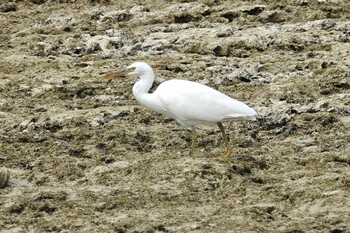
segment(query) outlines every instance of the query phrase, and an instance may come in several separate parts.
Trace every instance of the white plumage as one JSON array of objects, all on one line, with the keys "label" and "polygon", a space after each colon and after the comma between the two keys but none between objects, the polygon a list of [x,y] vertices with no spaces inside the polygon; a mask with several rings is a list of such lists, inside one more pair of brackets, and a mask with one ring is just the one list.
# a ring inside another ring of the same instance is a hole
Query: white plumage
[{"label": "white plumage", "polygon": [[223,125],[221,121],[229,119],[243,118],[250,120],[254,120],[256,115],[255,111],[244,103],[228,96],[205,85],[190,81],[177,79],[166,81],[160,84],[154,93],[148,93],[154,81],[154,73],[152,68],[147,64],[143,62],[136,62],[128,66],[126,71],[119,72],[106,75],[101,79],[106,80],[111,79],[116,77],[134,75],[140,77],[133,87],[133,93],[137,101],[143,106],[172,118],[188,129],[192,130],[192,142],[191,155],[194,152],[197,135],[195,129],[202,124],[217,124],[222,132],[227,149],[226,153],[222,156],[227,157],[232,153],[232,149],[228,142]]}]

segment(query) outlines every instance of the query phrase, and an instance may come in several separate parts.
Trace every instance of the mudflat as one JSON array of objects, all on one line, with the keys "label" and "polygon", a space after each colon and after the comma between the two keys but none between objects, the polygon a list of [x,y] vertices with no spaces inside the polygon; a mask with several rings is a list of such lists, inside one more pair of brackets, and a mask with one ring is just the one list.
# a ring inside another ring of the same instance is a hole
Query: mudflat
[{"label": "mudflat", "polygon": [[[346,0],[221,1],[215,0],[191,1],[156,1],[78,0],[74,1],[19,0],[0,3],[0,165],[11,173],[7,187],[0,189],[0,232],[296,232],[350,232],[350,53],[350,2]],[[121,78],[106,82],[98,79],[105,74],[122,69],[135,61],[145,61],[154,68],[156,75],[155,87],[163,81],[175,78],[191,80],[205,84],[246,103],[258,112],[257,120],[223,122],[235,152],[225,160],[219,158],[225,149],[218,127],[205,127],[198,131],[198,151],[190,157],[190,133],[175,121],[139,106],[133,97],[131,89],[136,77]]]}]

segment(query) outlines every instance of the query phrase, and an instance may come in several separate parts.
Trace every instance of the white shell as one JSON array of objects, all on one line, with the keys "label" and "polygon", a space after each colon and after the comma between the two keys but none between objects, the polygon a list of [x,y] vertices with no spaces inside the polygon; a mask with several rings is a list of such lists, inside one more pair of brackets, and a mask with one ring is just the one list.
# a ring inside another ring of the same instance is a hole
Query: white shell
[{"label": "white shell", "polygon": [[10,176],[10,172],[5,167],[1,167],[0,170],[0,188],[4,188],[7,184],[9,180]]}]

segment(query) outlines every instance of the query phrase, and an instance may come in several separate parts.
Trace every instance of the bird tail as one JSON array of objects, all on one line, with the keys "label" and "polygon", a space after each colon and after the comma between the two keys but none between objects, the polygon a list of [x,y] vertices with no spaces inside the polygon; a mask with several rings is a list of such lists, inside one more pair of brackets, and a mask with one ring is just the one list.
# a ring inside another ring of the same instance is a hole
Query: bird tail
[{"label": "bird tail", "polygon": [[249,120],[256,120],[256,116],[255,115],[251,115],[249,116],[245,116],[242,118]]},{"label": "bird tail", "polygon": [[256,120],[256,116],[257,114],[255,110],[249,107],[248,106],[248,110],[247,108],[245,114],[243,114],[242,113],[241,118],[248,120]]}]

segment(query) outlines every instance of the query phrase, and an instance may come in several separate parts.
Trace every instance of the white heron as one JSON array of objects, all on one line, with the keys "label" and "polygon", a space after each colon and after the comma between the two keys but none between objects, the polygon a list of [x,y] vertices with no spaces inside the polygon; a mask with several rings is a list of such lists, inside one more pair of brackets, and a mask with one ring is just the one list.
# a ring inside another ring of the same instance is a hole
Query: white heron
[{"label": "white heron", "polygon": [[254,120],[256,115],[255,111],[244,103],[234,99],[224,94],[205,85],[191,81],[175,79],[163,82],[158,87],[153,93],[148,93],[154,81],[155,76],[152,68],[147,64],[143,62],[136,62],[128,66],[126,70],[105,75],[100,79],[109,80],[117,77],[128,76],[138,76],[139,80],[133,85],[132,91],[136,99],[142,106],[167,116],[176,120],[179,124],[192,131],[192,141],[190,155],[194,153],[196,146],[197,134],[196,129],[200,125],[204,124],[209,125],[218,125],[221,131],[226,148],[226,152],[221,156],[225,158],[229,157],[233,150],[229,143],[224,127],[221,121],[225,120],[241,118],[250,120]]}]

